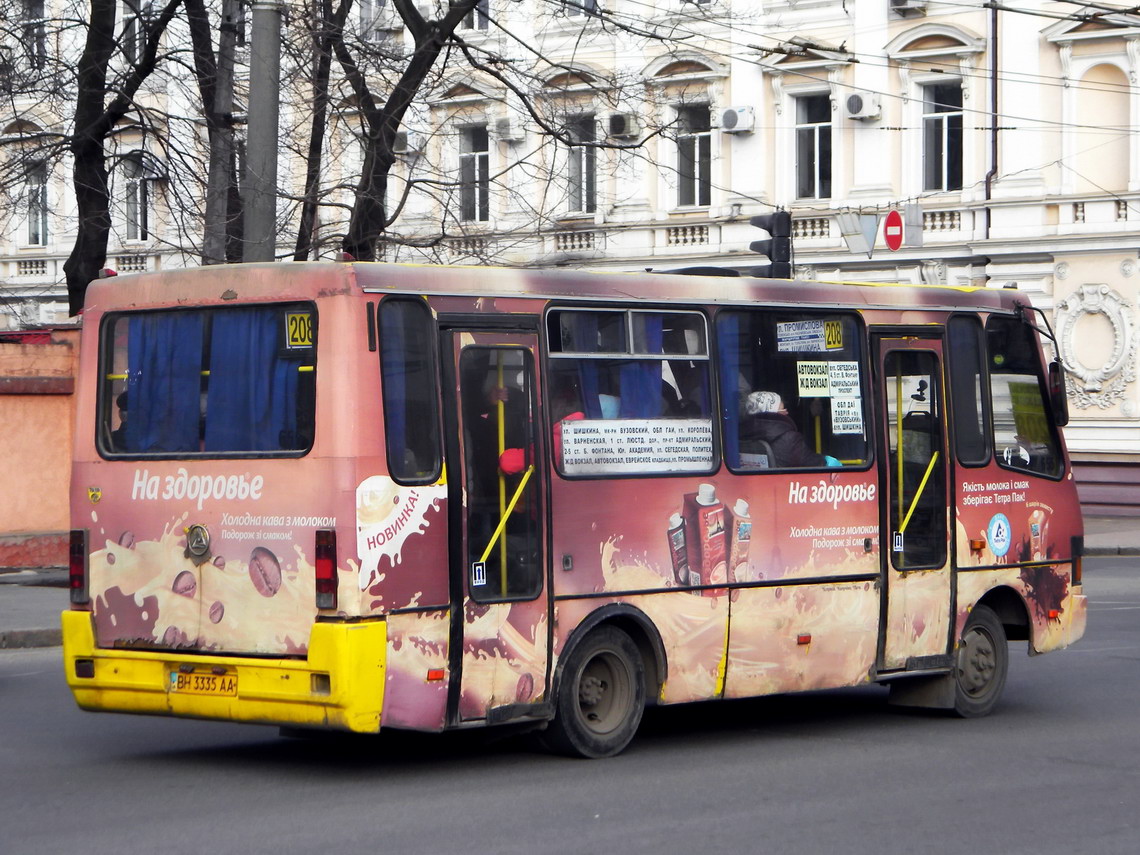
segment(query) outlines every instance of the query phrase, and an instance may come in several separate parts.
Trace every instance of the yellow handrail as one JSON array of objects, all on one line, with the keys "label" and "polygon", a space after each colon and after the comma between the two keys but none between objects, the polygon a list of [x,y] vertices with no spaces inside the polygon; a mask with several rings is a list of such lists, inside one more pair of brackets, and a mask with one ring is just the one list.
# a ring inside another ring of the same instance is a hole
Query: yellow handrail
[{"label": "yellow handrail", "polygon": [[[533,463],[525,471],[509,503],[506,507],[492,536],[479,560],[481,562],[485,562],[495,543],[500,537],[508,520],[524,490],[526,485],[534,471]],[[505,562],[504,564],[504,572],[502,593],[506,591],[505,574]],[[505,537],[502,542],[502,548],[505,550]],[[505,561],[505,551],[504,552],[504,563]]]},{"label": "yellow handrail", "polygon": [[904,533],[919,499],[922,495],[934,466],[938,459],[940,452],[935,450],[918,487],[909,508],[899,528],[899,534]]}]

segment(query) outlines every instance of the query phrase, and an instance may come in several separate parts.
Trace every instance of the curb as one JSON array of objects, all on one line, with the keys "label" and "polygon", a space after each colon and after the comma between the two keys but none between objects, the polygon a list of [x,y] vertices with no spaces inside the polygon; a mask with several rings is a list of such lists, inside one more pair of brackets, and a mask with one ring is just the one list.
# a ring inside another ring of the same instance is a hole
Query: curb
[{"label": "curb", "polygon": [[1140,556],[1140,548],[1127,546],[1109,547],[1090,547],[1086,546],[1083,552],[1084,557],[1108,557],[1131,556]]},{"label": "curb", "polygon": [[53,647],[62,646],[62,629],[56,629],[44,629],[12,630],[0,632],[0,650]]}]

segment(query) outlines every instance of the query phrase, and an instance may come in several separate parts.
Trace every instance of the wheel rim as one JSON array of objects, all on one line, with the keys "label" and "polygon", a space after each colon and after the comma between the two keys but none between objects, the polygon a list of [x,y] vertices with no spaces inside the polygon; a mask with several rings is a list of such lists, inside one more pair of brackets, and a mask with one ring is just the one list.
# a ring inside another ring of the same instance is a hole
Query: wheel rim
[{"label": "wheel rim", "polygon": [[621,726],[627,717],[633,698],[633,677],[626,663],[622,657],[611,651],[601,651],[593,656],[582,669],[578,683],[578,716],[583,725],[594,734],[606,734]]},{"label": "wheel rim", "polygon": [[981,627],[974,627],[964,634],[958,657],[958,680],[961,687],[970,697],[976,698],[984,696],[992,687],[997,676],[998,656],[995,643],[991,635]]}]

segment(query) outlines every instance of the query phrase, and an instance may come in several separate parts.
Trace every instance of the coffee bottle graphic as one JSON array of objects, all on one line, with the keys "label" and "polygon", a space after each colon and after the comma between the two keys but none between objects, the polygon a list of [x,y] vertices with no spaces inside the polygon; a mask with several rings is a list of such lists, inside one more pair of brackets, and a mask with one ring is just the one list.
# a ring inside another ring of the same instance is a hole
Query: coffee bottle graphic
[{"label": "coffee bottle graphic", "polygon": [[[725,527],[725,507],[716,496],[714,484],[700,484],[697,493],[685,494],[683,512],[690,578],[690,584],[704,586],[722,584],[727,581],[727,533]],[[702,587],[701,593],[706,596],[719,596],[724,594],[724,589]]]},{"label": "coffee bottle graphic", "polygon": [[748,502],[742,498],[737,500],[730,512],[731,519],[729,533],[730,539],[728,569],[728,579],[732,582],[740,582],[751,581],[748,565],[748,559],[752,528]]},{"label": "coffee bottle graphic", "polygon": [[690,575],[686,545],[686,534],[684,521],[678,512],[671,515],[667,534],[674,578],[678,585],[685,586],[690,585]]}]

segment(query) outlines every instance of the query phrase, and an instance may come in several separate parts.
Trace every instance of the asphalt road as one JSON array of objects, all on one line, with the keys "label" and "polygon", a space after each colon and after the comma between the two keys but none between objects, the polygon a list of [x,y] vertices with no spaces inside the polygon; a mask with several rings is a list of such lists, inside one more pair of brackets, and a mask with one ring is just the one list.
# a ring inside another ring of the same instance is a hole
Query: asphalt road
[{"label": "asphalt road", "polygon": [[0,652],[0,705],[4,737],[0,757],[0,852],[10,855],[41,853],[475,853],[845,853],[1018,853],[1079,855],[1140,852],[1140,569],[1131,558],[1090,559],[1085,575],[1091,606],[1089,633],[1071,650],[1030,659],[1016,644],[1004,701],[989,718],[967,721],[888,708],[882,687],[651,711],[630,750],[611,761],[580,761],[547,756],[522,737],[489,740],[487,732],[430,737],[401,734],[366,739],[284,740],[271,728],[80,713],[63,683],[58,649]]}]

